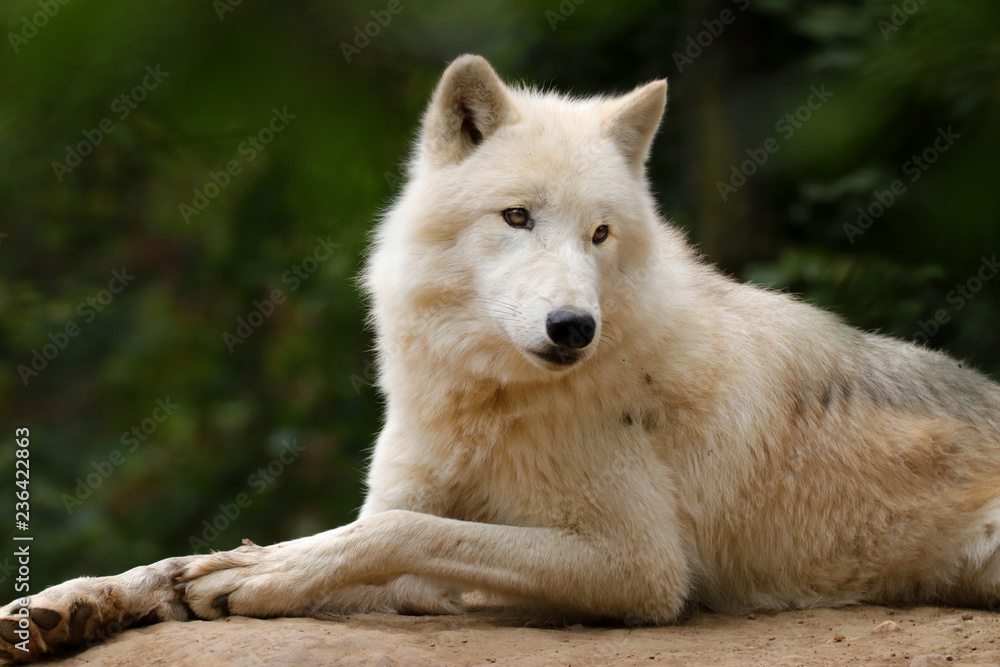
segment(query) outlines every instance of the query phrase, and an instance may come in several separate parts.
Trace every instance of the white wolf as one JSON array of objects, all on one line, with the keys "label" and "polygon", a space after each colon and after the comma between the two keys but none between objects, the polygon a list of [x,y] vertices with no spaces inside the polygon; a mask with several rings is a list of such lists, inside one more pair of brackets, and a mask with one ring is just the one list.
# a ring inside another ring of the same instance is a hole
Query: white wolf
[{"label": "white wolf", "polygon": [[666,101],[666,81],[656,81],[620,97],[578,99],[506,86],[482,57],[464,56],[451,63],[432,97],[405,190],[381,222],[364,278],[378,341],[381,386],[387,397],[387,417],[371,462],[368,495],[359,519],[339,529],[267,547],[248,544],[234,551],[170,559],[114,577],[73,580],[7,606],[2,613],[0,650],[23,660],[97,637],[108,625],[239,615],[266,617],[385,610],[432,613],[458,612],[464,591],[484,591],[511,601],[537,602],[570,615],[635,623],[670,623],[691,602],[730,612],[875,601],[989,605],[1000,593],[1000,387],[942,354],[849,328],[832,316],[783,294],[738,284],[700,262],[679,232],[659,219],[643,167]]}]

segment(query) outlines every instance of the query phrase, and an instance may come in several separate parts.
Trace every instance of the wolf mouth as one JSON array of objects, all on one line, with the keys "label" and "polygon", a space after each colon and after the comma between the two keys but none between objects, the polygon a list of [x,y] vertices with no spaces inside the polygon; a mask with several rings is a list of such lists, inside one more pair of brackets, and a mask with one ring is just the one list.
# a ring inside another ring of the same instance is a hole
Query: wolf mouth
[{"label": "wolf mouth", "polygon": [[549,363],[559,366],[569,366],[577,362],[580,358],[579,353],[572,349],[560,347],[552,347],[544,350],[531,350],[532,354]]}]

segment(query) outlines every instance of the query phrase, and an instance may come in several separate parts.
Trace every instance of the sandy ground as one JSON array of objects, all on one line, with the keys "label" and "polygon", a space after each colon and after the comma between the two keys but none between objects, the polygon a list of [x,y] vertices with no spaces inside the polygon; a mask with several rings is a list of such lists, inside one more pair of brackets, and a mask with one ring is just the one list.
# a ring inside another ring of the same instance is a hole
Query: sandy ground
[{"label": "sandy ground", "polygon": [[212,622],[168,623],[128,631],[110,641],[57,662],[61,665],[79,667],[86,665],[370,665],[523,665],[922,665],[1000,664],[1000,614],[976,610],[924,607],[909,608],[857,607],[837,610],[824,609],[733,617],[701,611],[679,626],[638,629],[582,626],[544,627],[525,613],[483,608],[463,616],[412,617],[377,614],[328,620],[300,619],[260,620],[234,617]]}]

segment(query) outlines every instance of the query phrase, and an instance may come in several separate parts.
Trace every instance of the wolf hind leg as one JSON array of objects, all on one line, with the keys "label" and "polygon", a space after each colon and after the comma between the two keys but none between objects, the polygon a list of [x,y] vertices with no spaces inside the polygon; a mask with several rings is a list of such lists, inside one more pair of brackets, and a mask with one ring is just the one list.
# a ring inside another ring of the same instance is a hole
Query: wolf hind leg
[{"label": "wolf hind leg", "polygon": [[960,553],[960,569],[951,591],[945,596],[950,604],[983,608],[987,608],[993,611],[1000,611],[1000,499],[991,503],[975,523]]}]

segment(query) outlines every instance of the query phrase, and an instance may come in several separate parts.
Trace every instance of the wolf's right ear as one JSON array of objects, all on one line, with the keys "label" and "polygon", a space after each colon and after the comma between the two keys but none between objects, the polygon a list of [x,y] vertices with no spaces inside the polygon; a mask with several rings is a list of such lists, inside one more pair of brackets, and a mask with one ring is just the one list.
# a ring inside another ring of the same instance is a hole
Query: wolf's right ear
[{"label": "wolf's right ear", "polygon": [[435,91],[425,116],[422,141],[426,151],[441,165],[460,162],[473,152],[478,145],[503,125],[517,118],[508,90],[488,62],[479,55],[464,55],[454,60],[444,73]]}]

